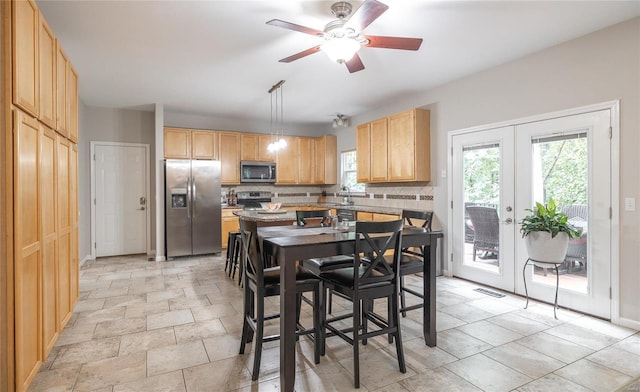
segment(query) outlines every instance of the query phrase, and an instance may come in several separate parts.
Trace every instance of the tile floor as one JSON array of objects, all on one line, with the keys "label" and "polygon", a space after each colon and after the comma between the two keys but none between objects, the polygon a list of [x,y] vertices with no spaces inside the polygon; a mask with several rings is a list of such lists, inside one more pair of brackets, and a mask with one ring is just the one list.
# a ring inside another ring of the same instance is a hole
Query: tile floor
[{"label": "tile floor", "polygon": [[[72,317],[28,391],[90,391],[111,392],[134,391],[279,391],[279,351],[277,341],[267,344],[264,351],[259,382],[251,382],[250,370],[252,362],[251,345],[245,355],[238,355],[241,320],[242,290],[224,274],[224,259],[219,256],[180,259],[168,262],[150,262],[141,256],[100,259],[87,262],[81,269],[80,298]],[[428,348],[421,338],[420,311],[412,311],[401,321],[407,366],[405,375],[398,371],[394,347],[379,336],[361,350],[361,391],[636,391],[640,391],[637,379],[640,375],[640,333],[599,320],[561,309],[555,321],[551,306],[535,302],[524,311],[524,298],[510,295],[497,299],[474,291],[477,285],[461,280],[442,277],[437,280],[438,347]],[[297,352],[298,374],[296,380],[296,391],[353,391],[351,348],[335,336],[327,341],[327,354],[318,366],[313,363],[312,344],[307,338],[301,338]],[[268,303],[275,310],[278,305],[277,297]],[[421,279],[413,279],[412,285],[421,285]],[[304,318],[310,319],[309,309],[305,309]]]}]

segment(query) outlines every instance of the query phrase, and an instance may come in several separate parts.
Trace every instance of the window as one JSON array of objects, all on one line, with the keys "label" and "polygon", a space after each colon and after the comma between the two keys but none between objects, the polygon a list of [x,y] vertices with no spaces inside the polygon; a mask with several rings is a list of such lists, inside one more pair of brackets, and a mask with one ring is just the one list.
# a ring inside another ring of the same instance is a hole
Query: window
[{"label": "window", "polygon": [[357,182],[357,166],[356,153],[355,149],[350,151],[342,152],[341,155],[341,184],[347,186],[352,193],[358,192],[365,193],[365,184]]}]

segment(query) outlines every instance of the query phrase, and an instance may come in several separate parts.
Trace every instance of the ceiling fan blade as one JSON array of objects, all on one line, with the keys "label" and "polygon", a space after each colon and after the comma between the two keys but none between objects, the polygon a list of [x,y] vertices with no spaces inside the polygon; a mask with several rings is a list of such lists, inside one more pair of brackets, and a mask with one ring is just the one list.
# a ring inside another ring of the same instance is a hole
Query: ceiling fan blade
[{"label": "ceiling fan blade", "polygon": [[314,47],[313,47],[280,60],[279,61],[279,62],[288,63],[299,59],[315,53],[319,51],[320,51],[320,46],[316,46]]},{"label": "ceiling fan blade", "polygon": [[369,44],[363,44],[363,46],[372,47],[394,49],[410,50],[414,50],[414,51],[419,49],[423,40],[420,38],[392,37],[382,36],[372,36],[368,35],[363,37],[369,40]]},{"label": "ceiling fan blade", "polygon": [[354,73],[362,70],[365,68],[358,54],[356,53],[349,61],[345,62],[345,64],[350,73]]},{"label": "ceiling fan blade", "polygon": [[357,33],[361,32],[388,9],[388,6],[376,0],[366,0],[347,21],[345,25],[346,28],[352,28]]},{"label": "ceiling fan blade", "polygon": [[277,19],[272,19],[274,20],[267,21],[266,24],[270,25],[300,32],[312,35],[323,36],[325,32],[311,28],[284,21]]}]

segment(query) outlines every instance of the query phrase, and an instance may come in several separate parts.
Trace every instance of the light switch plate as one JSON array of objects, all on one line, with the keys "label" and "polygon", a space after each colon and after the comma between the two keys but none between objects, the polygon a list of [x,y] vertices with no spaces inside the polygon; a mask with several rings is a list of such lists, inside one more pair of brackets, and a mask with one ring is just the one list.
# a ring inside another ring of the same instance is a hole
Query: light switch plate
[{"label": "light switch plate", "polygon": [[635,211],[635,198],[631,197],[625,197],[624,201],[625,207],[625,211]]}]

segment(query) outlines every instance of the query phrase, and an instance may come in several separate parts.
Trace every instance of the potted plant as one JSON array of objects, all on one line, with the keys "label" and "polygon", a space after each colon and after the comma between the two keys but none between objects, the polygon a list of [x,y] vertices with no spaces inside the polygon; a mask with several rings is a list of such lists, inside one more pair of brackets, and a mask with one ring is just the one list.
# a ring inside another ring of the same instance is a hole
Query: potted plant
[{"label": "potted plant", "polygon": [[580,236],[579,231],[569,224],[567,215],[561,211],[557,210],[554,200],[550,199],[546,205],[536,202],[536,209],[526,209],[530,214],[524,217],[520,223],[521,227],[520,230],[525,241],[526,246],[528,253],[530,259],[540,262],[557,263],[563,262],[566,256],[569,240]]}]

